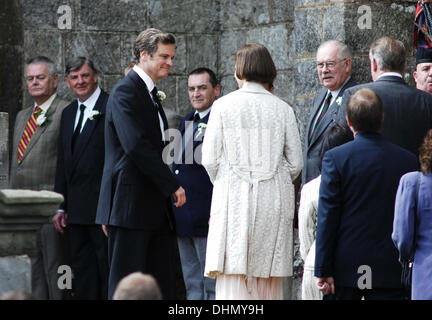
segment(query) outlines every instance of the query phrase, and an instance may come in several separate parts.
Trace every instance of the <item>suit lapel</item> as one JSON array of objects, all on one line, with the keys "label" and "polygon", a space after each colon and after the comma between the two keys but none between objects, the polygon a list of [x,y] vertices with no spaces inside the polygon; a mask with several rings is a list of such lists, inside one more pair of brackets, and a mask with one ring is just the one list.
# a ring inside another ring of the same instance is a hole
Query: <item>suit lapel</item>
[{"label": "suit lapel", "polygon": [[[343,96],[345,90],[350,84],[352,80],[350,79],[341,89],[331,105],[324,116],[321,120],[312,139],[310,140],[309,147],[313,145],[318,139],[326,130],[329,125],[333,122],[334,116],[336,114],[339,112],[340,105],[338,105],[337,100]],[[315,117],[322,104],[327,92],[325,89],[322,99],[319,99],[321,102],[314,114],[314,118]],[[308,133],[310,133],[309,129]]]},{"label": "suit lapel", "polygon": [[308,123],[307,130],[306,128],[307,139],[309,142],[308,146],[309,145],[311,145],[311,141],[309,139],[311,132],[313,128],[314,120],[316,118],[317,114],[321,108],[323,102],[325,98],[327,93],[327,89],[324,89],[320,91],[316,99],[315,98],[315,103],[311,117]]},{"label": "suit lapel", "polygon": [[[49,126],[50,124],[48,118],[52,117],[56,110],[58,104],[58,100],[57,97],[56,97],[47,111],[46,116],[47,116],[47,120],[41,126],[37,126],[37,128],[30,141],[23,155],[22,162],[20,163],[22,163],[27,155],[38,141],[41,136]],[[33,111],[32,107],[30,112],[31,112],[28,116],[28,118],[25,123],[22,131],[23,133],[26,124],[28,120],[33,112]]]}]

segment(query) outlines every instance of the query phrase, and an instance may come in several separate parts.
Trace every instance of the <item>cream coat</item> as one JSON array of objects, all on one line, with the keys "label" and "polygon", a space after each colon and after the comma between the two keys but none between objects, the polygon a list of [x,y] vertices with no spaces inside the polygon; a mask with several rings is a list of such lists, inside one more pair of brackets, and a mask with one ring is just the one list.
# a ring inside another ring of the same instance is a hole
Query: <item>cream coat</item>
[{"label": "cream coat", "polygon": [[205,275],[212,277],[222,274],[239,274],[251,277],[283,277],[292,275],[293,255],[293,219],[295,206],[293,181],[299,174],[302,168],[302,157],[301,144],[294,112],[290,106],[266,90],[262,85],[252,82],[246,82],[242,88],[219,99],[213,104],[212,113],[206,131],[202,152],[202,163],[206,169],[214,186],[206,257]]},{"label": "cream coat", "polygon": [[315,248],[315,239],[317,219],[317,213],[319,198],[319,189],[321,181],[321,174],[318,177],[310,181],[304,185],[301,191],[300,203],[298,215],[299,223],[298,222],[299,229],[300,251],[301,256],[304,262],[304,267],[302,283],[302,300],[322,300],[322,294],[318,289],[316,283],[316,279],[314,276]]}]

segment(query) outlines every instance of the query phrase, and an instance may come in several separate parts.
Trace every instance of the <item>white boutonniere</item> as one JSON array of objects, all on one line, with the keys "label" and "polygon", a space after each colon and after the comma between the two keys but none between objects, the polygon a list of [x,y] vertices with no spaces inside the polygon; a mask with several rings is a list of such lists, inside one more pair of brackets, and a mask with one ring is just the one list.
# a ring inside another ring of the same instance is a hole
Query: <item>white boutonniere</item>
[{"label": "white boutonniere", "polygon": [[47,120],[47,116],[46,118],[45,113],[40,113],[38,116],[36,121],[38,126],[42,126]]},{"label": "white boutonniere", "polygon": [[94,120],[98,118],[102,115],[100,111],[96,110],[92,110],[90,113],[89,118],[90,120]]},{"label": "white boutonniere", "polygon": [[207,125],[206,123],[200,122],[198,125],[198,133],[201,134],[206,129]]},{"label": "white boutonniere", "polygon": [[342,103],[342,97],[338,97],[336,100],[336,103],[338,107],[340,107]]},{"label": "white boutonniere", "polygon": [[160,102],[161,102],[166,99],[166,94],[162,91],[158,91],[157,94],[157,96]]}]

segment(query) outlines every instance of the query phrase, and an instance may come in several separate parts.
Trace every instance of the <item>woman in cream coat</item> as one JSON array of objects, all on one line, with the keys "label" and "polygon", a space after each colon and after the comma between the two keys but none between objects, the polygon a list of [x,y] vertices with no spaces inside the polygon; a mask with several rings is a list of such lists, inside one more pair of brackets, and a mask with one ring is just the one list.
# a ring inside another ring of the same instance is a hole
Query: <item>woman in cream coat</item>
[{"label": "woman in cream coat", "polygon": [[292,276],[293,254],[293,219],[295,206],[293,181],[299,174],[302,168],[302,157],[301,144],[294,112],[290,106],[269,92],[276,75],[276,69],[269,52],[264,46],[257,44],[248,44],[236,52],[236,75],[240,89],[217,100],[213,105],[202,149],[202,163],[205,167],[214,186],[211,208],[205,270],[205,276],[216,277],[216,299],[279,299],[282,277]]}]

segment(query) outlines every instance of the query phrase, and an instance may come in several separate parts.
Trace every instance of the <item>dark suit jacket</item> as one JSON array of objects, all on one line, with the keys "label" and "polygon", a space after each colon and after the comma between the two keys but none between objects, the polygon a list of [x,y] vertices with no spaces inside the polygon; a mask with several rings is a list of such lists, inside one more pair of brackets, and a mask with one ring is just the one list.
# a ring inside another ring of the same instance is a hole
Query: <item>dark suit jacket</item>
[{"label": "dark suit jacket", "polygon": [[391,239],[393,224],[395,197],[400,177],[407,172],[418,170],[418,163],[415,155],[387,141],[380,135],[376,133],[362,133],[357,135],[353,141],[332,149],[325,153],[323,160],[318,211],[318,222],[316,234],[316,245],[315,276],[320,277],[333,276],[337,286],[357,287],[357,282],[364,272],[358,273],[358,268],[363,265],[371,266],[372,274],[372,288],[400,288],[401,266],[398,261],[398,252]]},{"label": "dark suit jacket", "polygon": [[341,107],[336,101],[338,98],[343,96],[345,90],[350,87],[357,85],[351,78],[341,89],[338,95],[329,108],[319,125],[312,139],[309,138],[312,130],[312,125],[317,114],[320,110],[328,91],[328,88],[323,88],[315,97],[313,103],[313,110],[305,132],[305,139],[303,157],[304,155],[304,167],[302,173],[302,185],[317,177],[320,173],[319,167],[320,161],[320,151],[325,136],[325,132],[331,128],[333,123],[340,122],[340,118],[343,113],[341,111]]},{"label": "dark suit jacket", "polygon": [[64,201],[60,208],[64,210],[68,215],[68,224],[84,224],[91,225],[95,223],[95,219],[102,175],[104,162],[104,116],[109,95],[102,90],[93,109],[101,112],[101,115],[93,120],[88,119],[85,124],[79,137],[73,155],[71,151],[72,139],[76,115],[78,108],[76,100],[70,104],[64,109],[61,120],[56,176],[55,191],[64,195]]},{"label": "dark suit jacket", "polygon": [[374,90],[381,99],[383,104],[384,114],[384,120],[381,132],[383,136],[391,142],[404,148],[417,155],[426,133],[432,126],[432,95],[428,93],[409,86],[401,78],[394,76],[385,76],[374,82],[352,87],[345,91],[342,104],[345,106],[351,94],[361,88],[367,87]]},{"label": "dark suit jacket", "polygon": [[171,195],[179,188],[179,184],[162,158],[163,144],[157,110],[152,101],[145,83],[133,69],[127,76],[118,82],[110,94],[106,109],[105,126],[105,161],[96,219],[96,223],[100,224],[153,231],[164,230],[170,227],[174,229],[174,219],[171,206]]},{"label": "dark suit jacket", "polygon": [[40,126],[38,126],[29,143],[26,149],[20,164],[18,164],[18,144],[21,138],[28,120],[33,112],[33,106],[20,111],[17,115],[15,123],[12,150],[12,157],[10,173],[10,187],[14,189],[48,190],[50,191],[54,190],[58,142],[60,120],[63,109],[67,106],[67,102],[57,95],[53,101],[47,112],[47,121]]},{"label": "dark suit jacket", "polygon": [[[208,222],[209,218],[213,186],[205,169],[201,164],[201,149],[203,140],[199,138],[199,141],[193,141],[193,150],[191,150],[196,157],[190,156],[193,163],[187,164],[184,154],[179,158],[175,158],[172,168],[175,175],[180,184],[185,189],[187,197],[187,202],[180,208],[173,207],[176,221],[176,226],[177,234],[181,236],[196,236],[205,237],[208,233]],[[184,137],[185,134],[185,121],[193,121],[195,110],[184,117],[181,122],[178,129]],[[210,113],[199,122],[207,123]],[[186,133],[192,135],[192,124]],[[182,148],[180,145],[177,151],[182,153]]]}]

